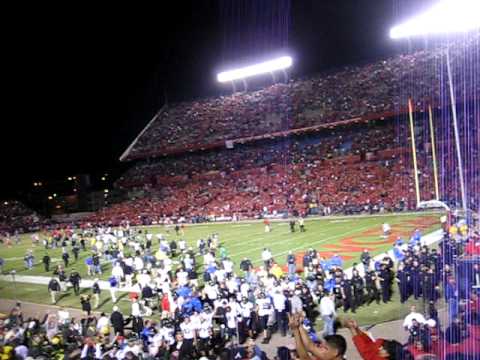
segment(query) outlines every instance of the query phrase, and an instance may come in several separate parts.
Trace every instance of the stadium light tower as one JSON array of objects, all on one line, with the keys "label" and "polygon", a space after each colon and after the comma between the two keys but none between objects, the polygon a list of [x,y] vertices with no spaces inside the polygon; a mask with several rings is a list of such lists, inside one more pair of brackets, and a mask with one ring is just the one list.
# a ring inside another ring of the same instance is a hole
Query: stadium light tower
[{"label": "stadium light tower", "polygon": [[271,73],[280,70],[284,70],[292,66],[293,61],[290,56],[283,56],[278,58],[260,63],[248,66],[242,68],[234,69],[218,73],[217,76],[217,80],[222,83],[227,82],[238,80],[243,80],[250,77],[262,74]]},{"label": "stadium light tower", "polygon": [[[390,29],[390,38],[395,39],[442,34],[467,32],[480,28],[480,0],[442,0],[427,11],[401,24]],[[449,51],[448,45],[446,48],[446,62],[452,113],[457,159],[459,166],[459,176],[462,200],[462,206],[466,217],[467,210],[467,206],[463,168],[460,146],[455,97],[452,78]]]}]

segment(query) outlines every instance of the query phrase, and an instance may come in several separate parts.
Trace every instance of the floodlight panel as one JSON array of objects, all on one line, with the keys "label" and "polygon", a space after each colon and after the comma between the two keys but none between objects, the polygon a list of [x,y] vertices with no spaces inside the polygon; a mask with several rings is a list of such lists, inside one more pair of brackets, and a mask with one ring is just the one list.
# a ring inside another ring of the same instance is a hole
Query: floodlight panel
[{"label": "floodlight panel", "polygon": [[443,0],[437,4],[423,14],[419,15],[404,23],[394,27],[390,31],[390,38],[395,39],[432,34],[440,34],[466,32],[480,28],[480,0]]},{"label": "floodlight panel", "polygon": [[288,68],[292,65],[292,58],[289,56],[284,56],[282,57],[246,67],[227,71],[223,72],[217,74],[217,80],[220,82],[227,82],[241,79],[278,70],[282,70]]}]

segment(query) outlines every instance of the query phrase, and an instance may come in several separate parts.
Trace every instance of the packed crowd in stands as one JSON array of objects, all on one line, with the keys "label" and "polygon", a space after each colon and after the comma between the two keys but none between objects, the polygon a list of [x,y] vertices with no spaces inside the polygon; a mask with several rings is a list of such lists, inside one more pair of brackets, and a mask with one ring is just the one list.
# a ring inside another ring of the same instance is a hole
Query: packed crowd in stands
[{"label": "packed crowd in stands", "polygon": [[[440,104],[446,76],[446,69],[442,60],[444,53],[443,48],[398,56],[364,66],[354,66],[338,71],[270,86],[262,90],[175,104],[163,109],[129,152],[127,158],[142,158],[188,148],[199,148],[213,144],[222,144],[226,141],[314,126],[337,121],[396,112],[405,107],[408,97],[413,97],[419,103],[427,102]],[[473,38],[466,42],[450,49],[454,75],[457,80],[458,99],[466,99],[465,94],[480,94],[479,84],[470,78],[461,75],[470,52],[474,51],[477,39]]]},{"label": "packed crowd in stands", "polygon": [[6,200],[0,202],[0,234],[13,234],[17,232],[37,231],[40,225],[41,216],[20,202],[15,200]]},{"label": "packed crowd in stands", "polygon": [[[206,239],[198,239],[196,248],[188,247],[182,236],[182,227],[165,228],[165,234],[153,234],[128,226],[115,229],[102,227],[88,228],[79,231],[63,230],[41,235],[41,241],[46,248],[62,247],[64,253],[87,252],[85,261],[92,284],[86,284],[68,260],[54,268],[48,287],[53,303],[72,286],[85,315],[74,320],[66,309],[48,313],[43,318],[23,317],[19,305],[0,324],[1,339],[0,350],[4,359],[62,359],[268,359],[259,342],[268,343],[272,335],[285,336],[290,333],[295,337],[295,348],[282,347],[278,348],[278,359],[300,359],[304,350],[321,359],[342,359],[346,349],[345,338],[335,334],[337,327],[342,326],[351,330],[355,346],[364,360],[382,358],[382,353],[393,359],[419,359],[428,354],[433,359],[455,359],[463,353],[463,359],[478,359],[480,320],[480,268],[477,262],[468,272],[470,279],[460,278],[455,263],[463,253],[467,256],[480,255],[480,235],[463,222],[458,223],[453,219],[452,225],[444,224],[443,238],[437,250],[428,247],[420,231],[416,230],[410,238],[396,240],[390,255],[375,260],[366,249],[351,270],[345,271],[340,255],[324,258],[314,249],[307,250],[300,260],[291,252],[284,258],[275,257],[266,247],[261,253],[263,266],[254,267],[250,259],[244,257],[240,264],[234,264],[222,244],[221,235],[214,233]],[[338,319],[338,308],[353,314],[360,307],[391,302],[393,291],[398,291],[402,304],[410,298],[423,299],[426,305],[423,311],[412,308],[403,325],[410,337],[405,345],[389,339],[372,340],[352,319]],[[104,291],[110,295],[112,314],[94,312]],[[118,291],[129,291],[130,311],[124,314],[117,305]],[[443,296],[448,306],[448,318],[438,315],[437,305]],[[290,222],[290,230],[308,231],[308,222]],[[107,270],[111,271],[108,282],[101,282],[95,277]],[[313,324],[321,318],[324,331],[317,332]],[[383,237],[391,236],[389,224],[383,224]],[[43,258],[43,266],[50,271],[49,262]],[[91,289],[80,295],[80,286]],[[265,223],[266,231],[270,231],[270,224]]]},{"label": "packed crowd in stands", "polygon": [[149,184],[148,197],[128,201],[108,207],[88,219],[93,222],[118,224],[124,220],[129,220],[132,224],[161,223],[164,217],[186,217],[188,221],[211,218],[232,219],[258,218],[267,215],[297,215],[372,212],[401,210],[410,209],[413,205],[413,181],[409,167],[405,160],[406,149],[398,144],[396,133],[398,127],[391,121],[379,121],[366,124],[352,125],[306,135],[270,140],[255,144],[238,145],[232,149],[186,154],[138,163],[119,180],[116,185],[125,188]]}]

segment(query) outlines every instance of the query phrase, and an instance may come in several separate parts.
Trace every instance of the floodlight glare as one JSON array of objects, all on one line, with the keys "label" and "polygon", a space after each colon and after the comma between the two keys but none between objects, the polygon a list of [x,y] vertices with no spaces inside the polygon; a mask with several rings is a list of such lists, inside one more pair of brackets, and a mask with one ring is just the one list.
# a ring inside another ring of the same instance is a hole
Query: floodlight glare
[{"label": "floodlight glare", "polygon": [[419,15],[404,23],[390,29],[390,38],[396,39],[414,36],[433,34],[440,34],[465,32],[480,28],[480,1],[476,0],[443,0],[437,4],[423,14]]},{"label": "floodlight glare", "polygon": [[242,79],[253,76],[261,74],[268,73],[278,70],[282,70],[288,68],[292,65],[292,58],[289,56],[284,56],[282,57],[246,67],[222,72],[217,74],[217,80],[220,82],[227,82]]}]

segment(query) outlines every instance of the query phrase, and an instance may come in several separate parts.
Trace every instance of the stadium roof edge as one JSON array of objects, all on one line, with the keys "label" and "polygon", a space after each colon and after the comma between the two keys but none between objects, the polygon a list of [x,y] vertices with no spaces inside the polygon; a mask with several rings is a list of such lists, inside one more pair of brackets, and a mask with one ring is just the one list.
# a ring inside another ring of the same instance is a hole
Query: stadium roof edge
[{"label": "stadium roof edge", "polygon": [[136,137],[133,141],[122,154],[119,159],[121,161],[128,161],[127,157],[130,153],[132,149],[135,145],[139,139],[146,131],[157,118],[164,110],[167,106],[165,103],[160,109],[147,124],[143,129]]}]

